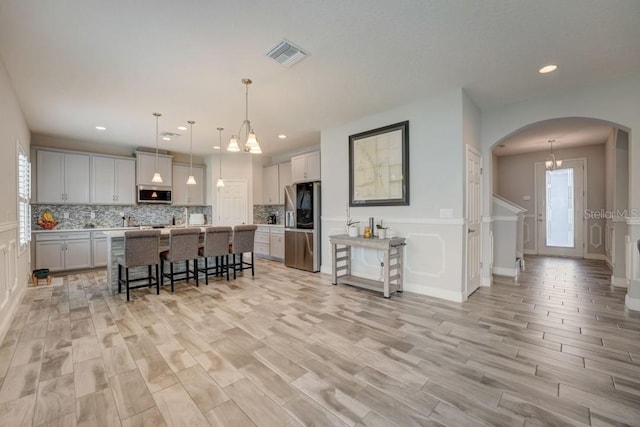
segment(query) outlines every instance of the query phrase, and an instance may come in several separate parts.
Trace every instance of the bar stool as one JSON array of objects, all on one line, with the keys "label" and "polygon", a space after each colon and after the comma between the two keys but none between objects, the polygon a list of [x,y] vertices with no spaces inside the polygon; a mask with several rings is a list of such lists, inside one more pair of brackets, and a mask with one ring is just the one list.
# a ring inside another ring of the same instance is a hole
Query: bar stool
[{"label": "bar stool", "polygon": [[[121,293],[122,284],[126,285],[126,293],[127,301],[130,301],[130,289],[136,289],[138,288],[156,286],[156,293],[159,294],[160,286],[158,271],[158,265],[159,261],[158,254],[160,230],[133,230],[124,232],[124,256],[117,259],[118,267],[118,293]],[[129,279],[129,268],[147,266],[148,270],[147,276],[134,279]],[[144,284],[135,286],[130,286],[131,282],[148,281]],[[125,271],[125,279],[122,279],[122,270],[123,266]],[[155,266],[155,277],[152,274],[152,266]],[[151,280],[155,278],[155,283]]]},{"label": "bar stool", "polygon": [[[189,260],[194,260],[194,271],[197,272],[197,264],[200,228],[182,228],[178,229],[171,229],[169,236],[169,247],[160,251],[160,285],[163,286],[165,277],[170,278],[171,292],[174,292],[174,282],[177,276],[185,275],[177,279],[184,279],[188,282],[190,277]],[[185,261],[186,270],[178,272],[174,272],[174,262]],[[169,263],[169,273],[165,273],[164,268],[165,261]],[[194,274],[197,287],[199,286],[198,275]]]},{"label": "bar stool", "polygon": [[[204,232],[204,240],[203,245],[199,247],[198,255],[204,258],[204,269],[196,269],[195,275],[202,271],[205,275],[205,282],[208,286],[208,279],[210,275],[220,276],[226,271],[227,282],[229,279],[229,244],[232,231],[232,228],[228,226],[207,227]],[[208,267],[208,259],[210,257],[215,258],[215,266]]]},{"label": "bar stool", "polygon": [[[257,226],[255,225],[235,225],[233,231],[232,243],[228,252],[232,254],[232,264],[234,279],[236,278],[236,272],[251,268],[252,276],[255,276],[254,267],[254,237]],[[245,262],[243,258],[243,253],[251,253],[251,262]],[[236,255],[240,256],[239,261],[236,261]]]}]

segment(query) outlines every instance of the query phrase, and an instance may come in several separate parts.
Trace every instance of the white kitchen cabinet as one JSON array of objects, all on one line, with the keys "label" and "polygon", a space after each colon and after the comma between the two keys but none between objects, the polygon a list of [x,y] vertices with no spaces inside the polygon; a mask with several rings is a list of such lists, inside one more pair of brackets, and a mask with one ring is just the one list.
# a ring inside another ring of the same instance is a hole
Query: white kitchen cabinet
[{"label": "white kitchen cabinet", "polygon": [[320,152],[316,151],[292,157],[291,160],[291,175],[293,183],[303,182],[320,181]]},{"label": "white kitchen cabinet", "polygon": [[101,232],[92,232],[91,240],[92,244],[92,267],[102,267],[107,265],[108,253],[107,237]]},{"label": "white kitchen cabinet", "polygon": [[162,183],[153,183],[152,179],[156,170],[155,161],[156,163],[156,157],[155,153],[139,152],[136,152],[137,180],[136,179],[137,185],[160,186],[172,186],[172,156],[158,154],[158,167],[157,171],[161,174],[163,181]]},{"label": "white kitchen cabinet", "polygon": [[270,234],[268,226],[258,226],[255,233],[254,238],[254,254],[258,256],[262,256],[267,257],[269,256]]},{"label": "white kitchen cabinet", "polygon": [[91,250],[91,237],[90,232],[54,232],[50,233],[36,234],[35,250],[36,268],[47,268],[52,271],[69,270],[87,268],[92,267]]},{"label": "white kitchen cabinet", "polygon": [[282,260],[284,259],[284,229],[280,227],[272,227],[270,230],[270,256],[275,259]]},{"label": "white kitchen cabinet", "polygon": [[279,167],[277,164],[269,166],[263,168],[262,179],[262,187],[263,191],[262,196],[262,205],[274,205],[279,203]]},{"label": "white kitchen cabinet", "polygon": [[282,205],[285,203],[284,198],[284,188],[292,184],[291,166],[291,162],[286,162],[278,164],[279,184],[278,203]]},{"label": "white kitchen cabinet", "polygon": [[192,169],[193,174],[196,181],[196,185],[190,185],[186,184],[188,178],[190,174],[190,167],[187,165],[181,165],[173,164],[173,182],[172,205],[185,205],[202,206],[205,202],[205,170],[203,166],[194,165]]},{"label": "white kitchen cabinet", "polygon": [[136,189],[135,160],[101,156],[92,156],[92,163],[91,174],[92,178],[91,193],[91,203],[98,204],[116,204],[131,205],[136,203]]},{"label": "white kitchen cabinet", "polygon": [[254,239],[254,251],[255,255],[265,258],[269,258],[281,261],[284,259],[284,227],[262,225],[258,225]]},{"label": "white kitchen cabinet", "polygon": [[89,155],[83,154],[75,154],[58,151],[37,150],[36,181],[36,195],[38,203],[77,203],[90,203],[90,166]]}]

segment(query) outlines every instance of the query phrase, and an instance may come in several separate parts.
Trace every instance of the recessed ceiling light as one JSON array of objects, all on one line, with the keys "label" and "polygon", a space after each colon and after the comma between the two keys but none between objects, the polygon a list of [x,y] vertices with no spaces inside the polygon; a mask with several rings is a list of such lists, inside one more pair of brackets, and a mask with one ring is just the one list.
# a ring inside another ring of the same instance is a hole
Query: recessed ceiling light
[{"label": "recessed ceiling light", "polygon": [[95,126],[95,129],[99,131],[105,131],[106,129],[106,127],[102,126]]},{"label": "recessed ceiling light", "polygon": [[218,150],[220,150],[220,146],[214,146],[213,149]]},{"label": "recessed ceiling light", "polygon": [[551,65],[547,65],[539,69],[539,73],[543,74],[550,73],[554,71],[558,68],[558,66],[553,64],[549,64]]},{"label": "recessed ceiling light", "polygon": [[179,130],[184,131],[188,130],[187,129],[187,127],[181,126],[180,126],[176,128]]},{"label": "recessed ceiling light", "polygon": [[278,138],[281,139],[286,139],[287,137],[286,135],[282,134],[278,135]]},{"label": "recessed ceiling light", "polygon": [[162,138],[164,141],[170,141],[171,139],[170,137],[166,137],[166,136]]}]

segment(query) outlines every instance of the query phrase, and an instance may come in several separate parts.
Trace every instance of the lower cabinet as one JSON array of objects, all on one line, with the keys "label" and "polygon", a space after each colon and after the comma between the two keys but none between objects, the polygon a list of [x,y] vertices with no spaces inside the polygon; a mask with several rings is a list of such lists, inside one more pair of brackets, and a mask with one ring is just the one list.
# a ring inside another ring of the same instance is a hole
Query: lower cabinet
[{"label": "lower cabinet", "polygon": [[51,232],[53,233],[41,234],[36,235],[35,250],[36,252],[35,256],[36,268],[48,268],[52,271],[79,269],[92,267],[91,247],[91,236],[90,232]]},{"label": "lower cabinet", "polygon": [[274,228],[276,227],[270,229],[270,256],[277,259],[284,260],[284,228]]},{"label": "lower cabinet", "polygon": [[95,267],[103,267],[107,265],[108,254],[107,239],[105,235],[101,232],[92,232],[92,255],[93,259],[92,266]]},{"label": "lower cabinet", "polygon": [[256,231],[254,241],[254,252],[256,256],[274,259],[282,262],[284,258],[284,228],[276,226],[259,225]]}]

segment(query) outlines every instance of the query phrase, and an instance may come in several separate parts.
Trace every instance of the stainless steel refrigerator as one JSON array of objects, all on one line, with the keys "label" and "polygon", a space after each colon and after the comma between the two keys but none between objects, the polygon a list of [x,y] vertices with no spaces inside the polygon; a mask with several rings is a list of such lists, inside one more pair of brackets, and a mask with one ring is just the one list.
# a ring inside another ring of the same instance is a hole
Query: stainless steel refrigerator
[{"label": "stainless steel refrigerator", "polygon": [[320,265],[320,182],[307,182],[285,187],[285,265],[291,267],[313,272],[319,271]]}]

